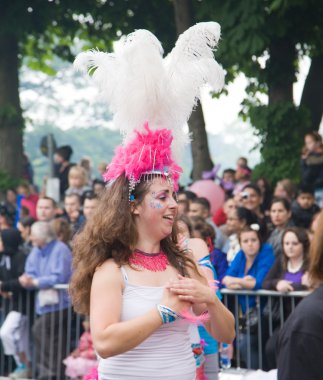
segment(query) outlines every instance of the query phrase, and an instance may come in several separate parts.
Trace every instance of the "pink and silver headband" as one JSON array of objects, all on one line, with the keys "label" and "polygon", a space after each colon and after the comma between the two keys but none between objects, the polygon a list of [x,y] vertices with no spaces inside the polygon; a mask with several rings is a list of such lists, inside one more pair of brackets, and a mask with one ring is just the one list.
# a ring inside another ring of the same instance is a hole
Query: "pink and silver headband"
[{"label": "pink and silver headband", "polygon": [[123,174],[129,181],[129,199],[132,200],[131,197],[136,186],[141,180],[148,180],[156,176],[160,176],[171,181],[175,191],[178,191],[178,182],[182,169],[175,162],[172,157],[171,146],[173,138],[172,131],[165,129],[151,130],[146,122],[144,128],[144,132],[135,131],[135,137],[125,145],[118,146],[115,151],[115,155],[103,176],[105,182],[114,181]]}]

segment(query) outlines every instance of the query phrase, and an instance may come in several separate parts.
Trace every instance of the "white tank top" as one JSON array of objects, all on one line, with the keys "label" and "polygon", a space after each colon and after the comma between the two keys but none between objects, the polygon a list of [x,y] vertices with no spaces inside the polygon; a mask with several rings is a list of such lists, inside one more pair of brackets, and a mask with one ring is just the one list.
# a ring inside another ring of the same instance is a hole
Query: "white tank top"
[{"label": "white tank top", "polygon": [[[99,380],[139,380],[143,379],[158,380],[194,380],[196,371],[195,361],[191,348],[190,338],[188,331],[189,323],[184,320],[180,319],[172,323],[163,325],[144,341],[139,345],[133,349],[122,354],[105,359],[100,358],[98,370],[99,374]],[[121,321],[130,320],[144,314],[161,302],[163,291],[163,287],[153,287],[129,284],[125,269],[121,268],[125,282],[121,317]]]}]

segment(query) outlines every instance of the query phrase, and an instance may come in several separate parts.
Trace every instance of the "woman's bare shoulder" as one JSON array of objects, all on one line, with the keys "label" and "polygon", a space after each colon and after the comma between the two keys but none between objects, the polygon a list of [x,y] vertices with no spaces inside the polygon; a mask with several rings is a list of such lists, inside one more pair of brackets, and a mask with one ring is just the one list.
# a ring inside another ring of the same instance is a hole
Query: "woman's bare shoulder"
[{"label": "woman's bare shoulder", "polygon": [[98,278],[105,279],[108,281],[111,281],[122,280],[122,277],[120,265],[119,265],[112,259],[108,259],[97,267],[95,271],[94,276]]}]

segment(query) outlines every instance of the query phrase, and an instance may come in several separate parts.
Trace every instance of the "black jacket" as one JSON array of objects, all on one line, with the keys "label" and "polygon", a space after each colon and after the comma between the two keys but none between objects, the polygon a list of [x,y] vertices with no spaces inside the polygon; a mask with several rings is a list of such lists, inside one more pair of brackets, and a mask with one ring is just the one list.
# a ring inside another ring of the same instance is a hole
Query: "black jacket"
[{"label": "black jacket", "polygon": [[292,313],[284,325],[279,335],[277,347],[278,380],[315,380],[322,379],[323,373],[323,285],[322,285],[312,293],[304,298]]},{"label": "black jacket", "polygon": [[33,291],[27,290],[20,285],[18,278],[24,273],[25,263],[27,256],[18,249],[22,241],[18,230],[12,228],[0,231],[1,238],[3,243],[4,249],[0,254],[0,281],[2,282],[1,289],[4,292],[11,292],[12,294],[10,299],[5,298],[4,300],[8,305],[9,309],[21,312],[26,313],[28,307],[32,311],[34,307]]},{"label": "black jacket", "polygon": [[302,209],[296,200],[292,205],[292,219],[295,225],[295,226],[300,227],[307,229],[310,227],[312,220],[314,215],[320,211],[320,209],[318,205],[314,204],[308,209]]},{"label": "black jacket", "polygon": [[314,189],[319,189],[323,188],[323,152],[320,153],[312,153],[306,158],[301,160],[301,171],[302,183],[306,185],[314,186]]}]

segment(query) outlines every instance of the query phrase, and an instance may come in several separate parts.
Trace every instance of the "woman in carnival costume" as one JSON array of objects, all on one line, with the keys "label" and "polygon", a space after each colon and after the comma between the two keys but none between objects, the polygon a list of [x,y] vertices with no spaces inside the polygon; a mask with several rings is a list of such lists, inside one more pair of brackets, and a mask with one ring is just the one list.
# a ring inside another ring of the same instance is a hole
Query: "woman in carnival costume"
[{"label": "woman in carnival costume", "polygon": [[188,332],[190,323],[202,321],[215,340],[231,343],[234,338],[234,318],[216,296],[214,291],[196,265],[193,258],[178,247],[177,232],[175,222],[177,211],[176,193],[181,169],[176,163],[174,157],[182,150],[187,139],[182,130],[199,95],[200,86],[209,82],[215,91],[220,91],[224,82],[223,70],[213,58],[213,49],[220,38],[220,26],[212,21],[195,25],[181,35],[173,51],[164,59],[161,45],[154,35],[145,30],[138,30],[127,37],[119,50],[112,54],[95,51],[80,53],[75,60],[75,68],[89,73],[114,113],[114,122],[124,134],[123,144],[116,149],[116,153],[104,176],[107,186],[95,214],[74,241],[74,273],[71,285],[71,294],[76,311],[90,315],[91,330],[95,347],[99,356],[99,380],[151,379],[194,380],[196,371]]}]

